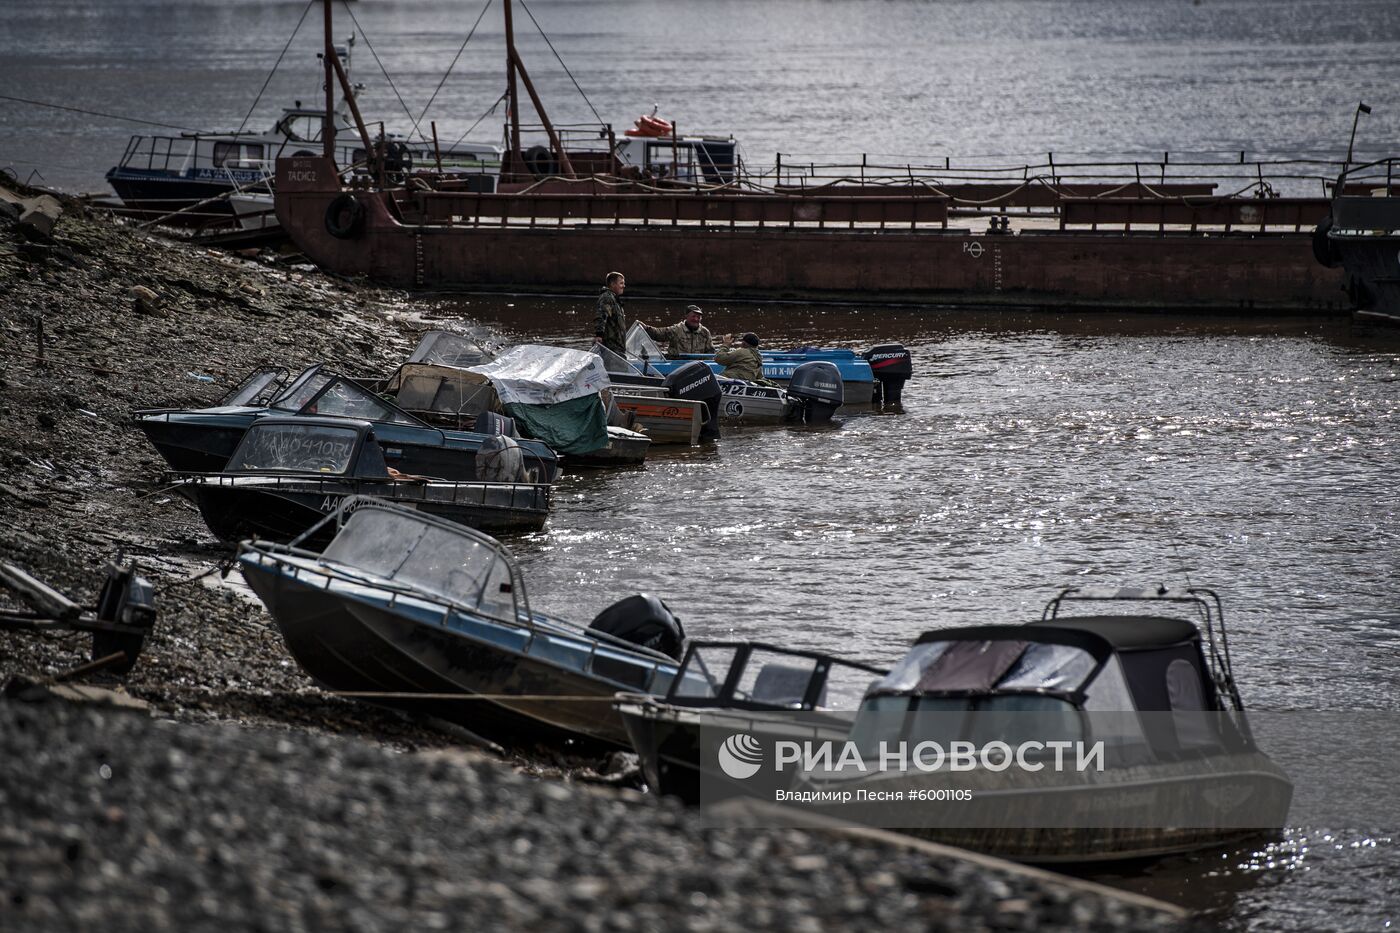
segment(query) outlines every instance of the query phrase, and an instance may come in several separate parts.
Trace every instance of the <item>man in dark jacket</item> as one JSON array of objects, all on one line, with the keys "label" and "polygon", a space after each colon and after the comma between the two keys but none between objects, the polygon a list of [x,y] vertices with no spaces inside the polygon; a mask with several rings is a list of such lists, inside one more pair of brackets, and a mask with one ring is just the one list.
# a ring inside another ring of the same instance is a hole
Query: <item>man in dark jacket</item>
[{"label": "man in dark jacket", "polygon": [[621,356],[626,357],[625,347],[627,327],[624,311],[619,300],[626,287],[625,277],[622,273],[614,271],[607,274],[604,288],[599,297],[595,309],[595,326],[594,343],[600,343],[613,352]]}]

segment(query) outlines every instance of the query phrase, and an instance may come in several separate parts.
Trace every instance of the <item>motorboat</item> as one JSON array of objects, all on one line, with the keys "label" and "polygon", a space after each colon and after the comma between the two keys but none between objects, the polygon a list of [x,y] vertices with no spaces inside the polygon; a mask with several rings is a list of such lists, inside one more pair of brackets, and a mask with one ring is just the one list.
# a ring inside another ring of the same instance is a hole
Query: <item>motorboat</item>
[{"label": "motorboat", "polygon": [[621,599],[585,627],[531,610],[522,572],[507,549],[487,535],[443,519],[375,499],[356,498],[345,501],[325,522],[335,533],[325,550],[257,541],[243,542],[237,561],[243,577],[268,608],[296,662],[323,688],[367,701],[436,716],[515,746],[535,740],[572,741],[587,747],[627,748],[626,732],[612,704],[616,692],[666,693],[685,645],[682,625],[659,598],[639,594]]},{"label": "motorboat", "polygon": [[[135,411],[134,420],[174,471],[210,473],[222,471],[248,427],[264,416],[340,417],[373,422],[387,465],[406,473],[451,481],[467,482],[478,479],[477,453],[491,436],[480,432],[446,430],[428,424],[353,379],[316,364],[287,381],[283,370],[257,370],[214,407],[199,409],[152,408]],[[524,482],[551,483],[559,477],[559,458],[549,446],[536,440],[519,440],[525,462]]]},{"label": "motorboat", "polygon": [[404,474],[389,467],[374,423],[346,418],[263,417],[249,426],[223,471],[212,473],[171,473],[174,491],[195,503],[212,534],[230,544],[252,536],[285,542],[300,536],[351,497],[367,497],[395,503],[474,528],[500,533],[540,530],[546,522],[551,502],[551,485],[514,480],[525,473],[518,442],[503,436],[489,437],[478,454],[491,460],[492,475],[501,481],[443,481]]},{"label": "motorboat", "polygon": [[488,423],[514,435],[536,438],[575,464],[600,466],[642,464],[652,441],[646,434],[610,422],[611,386],[601,361],[594,354],[565,348],[526,344],[513,347],[467,366],[455,365],[476,355],[488,357],[480,348],[433,333],[424,337],[432,343],[404,364],[383,384],[383,391],[411,414],[440,425],[481,427]]},{"label": "motorboat", "polygon": [[590,350],[601,359],[609,379],[613,405],[625,414],[631,425],[651,438],[653,444],[694,446],[718,436],[719,393],[717,380],[703,379],[698,386],[692,386],[691,397],[679,397],[680,384],[661,375],[645,373],[643,368],[598,343]]},{"label": "motorboat", "polygon": [[[1293,786],[1284,772],[1255,745],[1233,675],[1221,604],[1217,593],[1203,587],[1070,588],[1051,599],[1039,620],[1028,624],[964,626],[930,631],[864,698],[848,738],[852,758],[796,776],[796,797],[851,793],[857,804],[836,808],[844,816],[1008,858],[1033,862],[1084,862],[1145,858],[1223,845],[1282,828],[1288,815]],[[911,748],[933,749],[920,767],[885,767],[893,748],[903,755]],[[1078,602],[1110,607],[1104,614],[1067,615],[1060,610]],[[957,742],[982,753],[952,768]],[[1075,767],[1068,766],[1068,747],[1075,746]],[[1166,616],[1164,606],[1189,610]],[[906,800],[897,810],[883,802]]]},{"label": "motorboat", "polygon": [[710,782],[709,790],[718,798],[732,793],[759,794],[786,786],[786,781],[762,788],[749,779],[740,787],[702,751],[701,729],[760,737],[765,744],[781,739],[800,741],[843,739],[850,727],[850,713],[857,708],[869,687],[887,673],[885,669],[821,653],[780,647],[762,642],[697,640],[690,643],[665,696],[620,693],[615,705],[638,757],[646,783],[654,793],[677,797],[692,805],[701,803],[701,781]]}]

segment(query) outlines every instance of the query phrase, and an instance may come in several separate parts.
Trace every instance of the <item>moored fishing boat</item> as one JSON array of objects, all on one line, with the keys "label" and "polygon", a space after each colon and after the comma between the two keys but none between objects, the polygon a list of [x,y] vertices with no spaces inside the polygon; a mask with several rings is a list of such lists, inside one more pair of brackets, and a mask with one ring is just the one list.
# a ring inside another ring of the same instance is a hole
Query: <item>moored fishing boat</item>
[{"label": "moored fishing boat", "polygon": [[[388,465],[408,473],[452,481],[471,481],[477,478],[477,453],[491,435],[466,431],[451,431],[428,425],[354,380],[327,370],[318,363],[288,382],[278,381],[275,370],[258,370],[216,406],[203,409],[146,408],[133,413],[135,421],[174,471],[213,473],[223,469],[248,427],[263,416],[340,417],[373,422]],[[559,458],[546,444],[533,440],[520,440],[526,470],[523,480],[549,484],[559,477]]]},{"label": "moored fishing boat", "polygon": [[1358,318],[1400,325],[1400,200],[1393,179],[1396,160],[1388,159],[1357,166],[1339,177],[1329,214],[1315,232],[1314,243],[1317,261],[1328,268],[1342,268],[1345,273],[1345,292]]},{"label": "moored fishing boat", "polygon": [[[1028,624],[967,626],[930,631],[866,696],[849,732],[853,759],[819,767],[796,779],[796,794],[851,794],[858,800],[908,802],[897,811],[877,803],[840,808],[843,814],[964,847],[1031,862],[1083,862],[1143,858],[1212,847],[1282,828],[1293,791],[1287,776],[1255,745],[1234,679],[1219,598],[1207,588],[1067,589],[1050,601],[1040,621]],[[1060,615],[1064,605],[1084,601],[1108,604],[1190,605],[1194,619],[1124,611],[1082,616]],[[885,766],[893,746],[903,754],[912,746],[937,749],[937,767]],[[942,753],[960,742],[984,752],[957,768]],[[1076,766],[1062,766],[1061,751],[1076,747]]]},{"label": "moored fishing boat", "polygon": [[249,427],[224,470],[217,473],[171,473],[174,491],[195,503],[211,532],[222,541],[234,543],[250,536],[286,542],[305,533],[349,498],[359,496],[395,503],[467,526],[496,533],[539,530],[546,522],[551,500],[551,486],[508,479],[524,475],[519,448],[510,438],[496,437],[483,447],[482,455],[492,460],[492,472],[503,481],[448,482],[390,472],[372,423],[342,418],[262,418]]},{"label": "moored fishing boat", "polygon": [[595,746],[626,747],[626,734],[611,702],[617,690],[664,693],[674,675],[685,637],[678,619],[655,597],[632,596],[617,602],[584,627],[531,610],[522,573],[508,551],[488,536],[440,519],[373,500],[352,499],[327,520],[335,536],[323,551],[254,541],[243,543],[237,562],[244,578],[266,605],[298,664],[322,687],[393,707],[438,716],[513,745],[534,740],[576,740]]}]

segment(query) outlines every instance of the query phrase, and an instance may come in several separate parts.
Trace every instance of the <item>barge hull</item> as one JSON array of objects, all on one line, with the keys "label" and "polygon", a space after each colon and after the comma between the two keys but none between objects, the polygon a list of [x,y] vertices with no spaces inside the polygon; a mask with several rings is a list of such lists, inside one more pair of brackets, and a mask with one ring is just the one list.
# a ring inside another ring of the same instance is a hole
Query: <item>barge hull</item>
[{"label": "barge hull", "polygon": [[343,192],[330,161],[318,158],[279,159],[276,204],[278,220],[301,250],[324,270],[404,288],[575,292],[616,267],[654,294],[737,299],[784,299],[1126,309],[1317,311],[1345,308],[1341,274],[1315,263],[1308,233],[1162,233],[1053,230],[1006,235],[976,234],[954,229],[844,228],[614,224],[484,225],[402,222],[391,193],[365,190],[353,193],[364,209],[363,223],[352,236],[337,238],[327,231],[327,208]]}]

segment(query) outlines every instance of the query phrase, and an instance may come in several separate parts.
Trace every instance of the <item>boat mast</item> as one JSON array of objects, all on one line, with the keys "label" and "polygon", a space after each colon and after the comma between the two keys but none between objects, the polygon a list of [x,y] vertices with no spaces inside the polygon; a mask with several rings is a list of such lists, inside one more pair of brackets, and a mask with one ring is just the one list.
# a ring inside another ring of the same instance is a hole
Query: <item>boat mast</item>
[{"label": "boat mast", "polygon": [[507,62],[508,92],[511,102],[511,139],[512,161],[520,158],[519,119],[516,85],[516,74],[523,83],[549,139],[552,149],[557,156],[562,174],[572,177],[574,173],[572,165],[536,91],[515,46],[514,39],[511,0],[504,0],[504,10],[507,50]]},{"label": "boat mast", "polygon": [[334,79],[332,59],[335,53],[333,42],[332,8],[330,0],[323,0],[324,40],[323,62],[324,66],[325,110],[323,121],[323,157],[334,161],[335,128],[334,123]]}]

